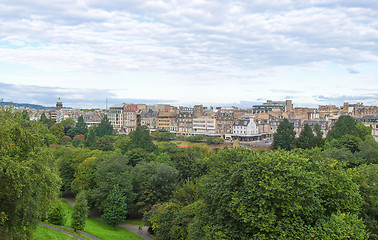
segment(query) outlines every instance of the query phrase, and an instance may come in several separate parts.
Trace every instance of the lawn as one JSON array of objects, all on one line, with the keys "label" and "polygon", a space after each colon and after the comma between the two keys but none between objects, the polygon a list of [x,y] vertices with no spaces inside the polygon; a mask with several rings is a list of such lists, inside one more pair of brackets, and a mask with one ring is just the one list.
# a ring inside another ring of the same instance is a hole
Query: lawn
[{"label": "lawn", "polygon": [[33,239],[44,240],[69,240],[76,239],[72,237],[65,234],[48,228],[43,226],[37,225],[37,227],[33,235]]},{"label": "lawn", "polygon": [[[89,218],[88,217],[84,231],[90,234],[100,238],[104,240],[139,240],[143,239],[141,238],[135,234],[122,228],[118,227],[114,230],[112,226],[105,224],[97,219]],[[67,217],[65,225],[66,226],[70,227],[71,221],[72,207],[65,201],[63,201],[63,205],[65,210],[67,213]]]},{"label": "lawn", "polygon": [[126,220],[126,222],[127,224],[138,225],[144,226],[144,222],[142,220],[134,219],[128,219],[130,220]]},{"label": "lawn", "polygon": [[[200,143],[185,141],[179,140],[172,140],[174,141],[169,141],[167,142],[169,143],[173,143],[177,145],[192,147],[208,147],[208,144],[204,142],[200,142]],[[166,142],[158,142],[156,141],[157,144],[166,143],[168,143]]]}]

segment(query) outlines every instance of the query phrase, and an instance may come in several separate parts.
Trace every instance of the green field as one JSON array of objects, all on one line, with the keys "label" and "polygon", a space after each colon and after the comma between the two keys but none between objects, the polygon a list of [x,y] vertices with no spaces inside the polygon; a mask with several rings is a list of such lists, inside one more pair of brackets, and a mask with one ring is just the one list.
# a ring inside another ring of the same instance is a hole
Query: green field
[{"label": "green field", "polygon": [[171,140],[173,141],[164,142],[160,142],[156,141],[156,144],[169,143],[173,143],[177,145],[181,145],[191,147],[208,147],[208,144],[204,142],[200,142],[200,143],[185,141],[177,140]]},{"label": "green field", "polygon": [[[120,240],[124,239],[129,240],[138,240],[143,239],[131,232],[119,227],[115,227],[115,231],[112,226],[106,224],[96,219],[90,218],[88,218],[86,224],[84,231],[90,234],[100,238],[104,240]],[[70,227],[71,221],[72,207],[65,201],[63,201],[63,204],[64,208],[67,213],[67,217],[65,225],[66,226]]]},{"label": "green field", "polygon": [[37,227],[33,235],[33,239],[44,240],[69,240],[76,239],[72,237],[65,234],[48,228],[43,226],[37,225]]}]

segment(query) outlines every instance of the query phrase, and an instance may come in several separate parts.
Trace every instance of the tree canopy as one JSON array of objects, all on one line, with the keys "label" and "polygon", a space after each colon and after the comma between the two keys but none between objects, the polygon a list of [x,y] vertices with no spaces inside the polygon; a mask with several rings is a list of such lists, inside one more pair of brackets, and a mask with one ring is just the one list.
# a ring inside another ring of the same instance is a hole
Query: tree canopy
[{"label": "tree canopy", "polygon": [[277,131],[274,135],[273,148],[276,149],[282,148],[281,149],[289,150],[293,148],[293,144],[295,139],[296,133],[295,133],[293,124],[288,121],[288,119],[284,118],[280,123],[277,129]]},{"label": "tree canopy", "polygon": [[51,156],[44,143],[44,136],[47,131],[46,127],[35,121],[29,121],[23,118],[20,113],[12,113],[12,109],[1,109],[0,112],[0,214],[0,239],[25,239],[30,238],[31,231],[41,218],[45,216],[52,202],[54,202],[58,193],[59,179],[53,166]]}]

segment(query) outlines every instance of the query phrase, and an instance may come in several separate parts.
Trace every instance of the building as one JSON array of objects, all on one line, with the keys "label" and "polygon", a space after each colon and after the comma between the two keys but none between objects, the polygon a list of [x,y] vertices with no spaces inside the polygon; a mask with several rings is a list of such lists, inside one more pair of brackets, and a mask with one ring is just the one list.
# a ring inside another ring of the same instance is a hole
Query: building
[{"label": "building", "polygon": [[208,117],[204,116],[202,117],[193,119],[193,130],[192,134],[195,135],[200,135],[202,134],[208,136],[219,136],[221,135],[217,134],[216,128],[217,124],[216,123],[216,119],[212,117]]},{"label": "building", "polygon": [[59,97],[56,104],[56,110],[58,111],[62,109],[63,107],[62,101],[61,101],[60,97]]},{"label": "building", "polygon": [[147,110],[142,110],[139,112],[140,120],[140,126],[147,126],[147,128],[151,131],[149,132],[156,131],[157,127],[157,121],[159,113],[158,111],[154,111],[154,110],[149,109]]},{"label": "building", "polygon": [[367,115],[361,118],[356,119],[361,122],[366,126],[370,127],[372,130],[372,136],[378,143],[378,115]]},{"label": "building", "polygon": [[164,131],[169,132],[171,131],[171,127],[173,122],[177,116],[177,114],[173,112],[159,112],[159,113],[157,121],[157,129],[160,131]]},{"label": "building", "polygon": [[179,107],[179,110],[177,116],[177,129],[176,131],[177,135],[183,135],[188,136],[192,135],[193,127],[193,123],[194,109],[189,107]]},{"label": "building", "polygon": [[123,113],[124,109],[124,105],[122,104],[116,104],[118,105],[111,106],[108,112],[108,118],[113,127],[113,129],[117,131],[119,133],[125,133],[123,129],[123,125],[124,123],[123,119],[124,115]]},{"label": "building", "polygon": [[219,134],[223,137],[225,137],[226,134],[232,134],[232,128],[234,121],[234,108],[218,108],[217,110],[216,121],[217,125],[216,130],[217,134]]},{"label": "building", "polygon": [[253,114],[262,113],[267,113],[276,110],[282,111],[283,112],[287,112],[292,110],[293,108],[292,100],[281,101],[277,101],[267,100],[267,102],[262,104],[263,105],[253,105],[253,106],[252,110]]},{"label": "building", "polygon": [[122,126],[125,133],[128,134],[132,131],[136,130],[137,124],[137,113],[138,107],[137,105],[129,104],[124,104],[123,117],[123,122]]}]

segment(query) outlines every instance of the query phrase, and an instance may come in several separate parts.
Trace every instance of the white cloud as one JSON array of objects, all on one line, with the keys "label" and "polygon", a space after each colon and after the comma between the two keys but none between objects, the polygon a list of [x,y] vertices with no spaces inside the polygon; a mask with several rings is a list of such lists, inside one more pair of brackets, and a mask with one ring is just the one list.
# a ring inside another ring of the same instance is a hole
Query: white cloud
[{"label": "white cloud", "polygon": [[22,64],[43,71],[92,73],[125,75],[129,72],[144,72],[162,74],[176,74],[178,82],[184,80],[211,85],[232,80],[236,84],[256,83],[258,78],[270,76],[276,78],[282,66],[297,67],[301,69],[313,69],[317,72],[323,72],[325,68],[321,67],[329,63],[342,65],[351,73],[359,72],[357,64],[378,62],[378,3],[371,1],[314,0],[308,1],[291,0],[251,1],[236,1],[228,2],[212,0],[208,1],[138,0],[121,1],[79,0],[68,0],[53,2],[41,0],[29,1],[24,0],[0,1],[0,57],[5,63]]}]

